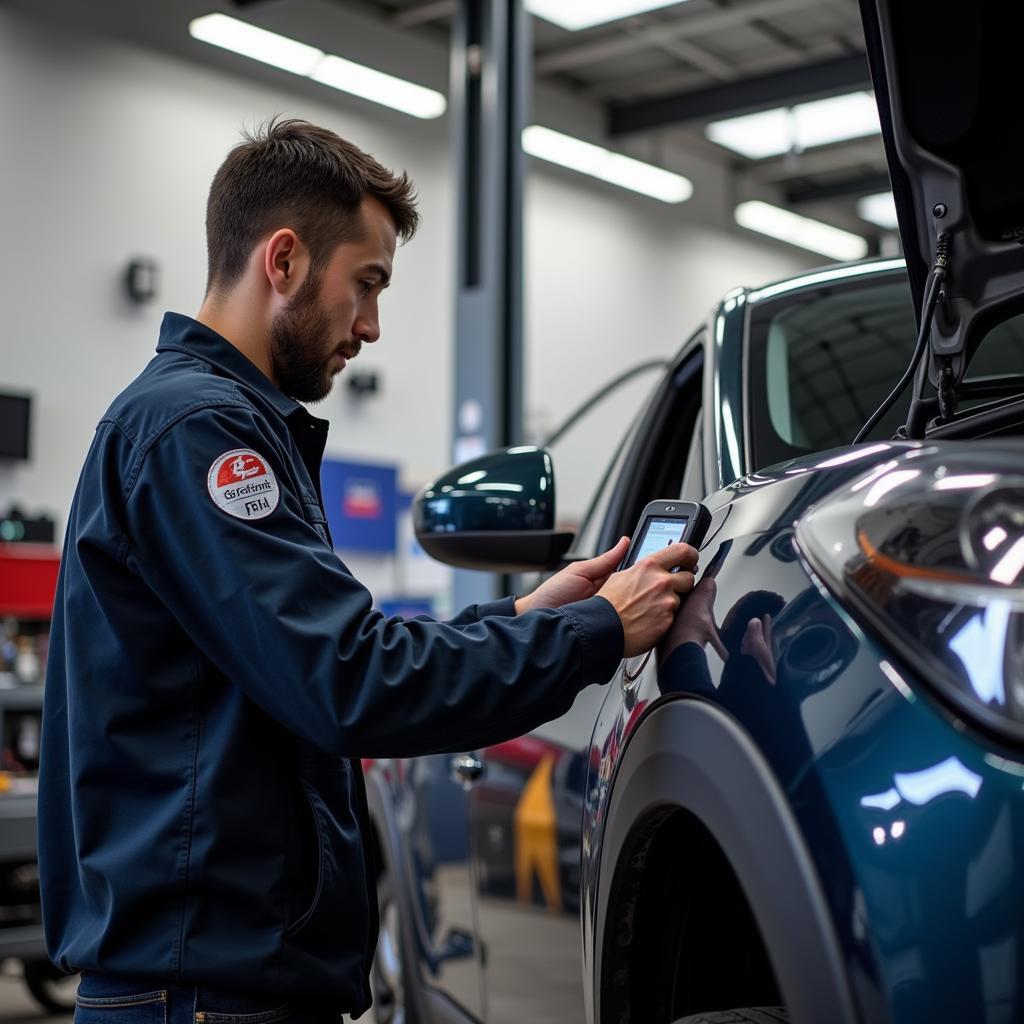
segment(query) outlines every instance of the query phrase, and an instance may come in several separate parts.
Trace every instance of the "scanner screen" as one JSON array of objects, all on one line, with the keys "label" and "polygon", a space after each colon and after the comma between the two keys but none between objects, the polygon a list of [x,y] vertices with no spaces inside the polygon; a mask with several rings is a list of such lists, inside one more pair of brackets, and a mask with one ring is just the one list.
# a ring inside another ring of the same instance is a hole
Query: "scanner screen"
[{"label": "scanner screen", "polygon": [[684,534],[689,521],[689,517],[649,517],[644,526],[642,538],[636,548],[631,564],[670,544],[679,542]]}]

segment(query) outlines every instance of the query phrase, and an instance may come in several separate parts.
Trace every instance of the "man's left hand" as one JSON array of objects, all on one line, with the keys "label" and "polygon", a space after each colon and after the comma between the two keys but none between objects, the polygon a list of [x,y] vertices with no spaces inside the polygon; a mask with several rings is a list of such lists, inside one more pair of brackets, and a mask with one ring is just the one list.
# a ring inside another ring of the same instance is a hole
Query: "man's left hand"
[{"label": "man's left hand", "polygon": [[612,549],[592,559],[572,563],[540,585],[535,591],[525,597],[516,599],[515,610],[517,615],[527,611],[542,608],[556,608],[566,604],[587,599],[596,595],[608,578],[617,569],[628,549],[630,537],[623,537]]}]

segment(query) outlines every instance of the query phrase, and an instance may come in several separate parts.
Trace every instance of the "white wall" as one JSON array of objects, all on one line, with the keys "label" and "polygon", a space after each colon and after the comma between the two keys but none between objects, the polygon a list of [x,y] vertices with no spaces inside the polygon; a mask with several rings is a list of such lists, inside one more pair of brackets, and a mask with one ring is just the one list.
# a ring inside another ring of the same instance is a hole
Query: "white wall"
[{"label": "white wall", "polygon": [[[51,509],[62,523],[93,428],[112,397],[140,371],[152,354],[164,308],[194,314],[201,302],[205,280],[204,216],[206,192],[215,169],[238,138],[239,128],[281,111],[321,123],[357,141],[387,165],[409,169],[418,188],[424,224],[414,243],[398,252],[394,284],[382,301],[384,341],[365,351],[357,365],[382,371],[385,396],[359,405],[339,388],[313,411],[332,419],[330,451],[353,458],[401,462],[412,479],[425,478],[446,463],[450,395],[451,277],[450,184],[447,174],[448,142],[442,126],[410,123],[402,135],[382,129],[371,113],[357,116],[122,45],[57,35],[0,9],[0,212],[5,242],[0,248],[0,298],[5,312],[0,337],[0,386],[35,393],[33,462],[0,470],[0,510],[17,498],[27,509]],[[135,309],[122,297],[120,279],[129,258],[140,253],[156,257],[162,271],[161,294],[153,305]]]},{"label": "white wall", "polygon": [[[399,462],[408,482],[421,482],[449,464],[452,330],[453,206],[446,120],[424,124],[331,95],[322,100],[121,42],[59,32],[11,9],[0,8],[0,293],[4,314],[0,337],[0,387],[35,393],[33,460],[28,465],[0,467],[0,511],[16,500],[26,509],[54,512],[61,528],[93,427],[109,401],[145,364],[152,354],[163,309],[194,313],[202,297],[205,275],[203,221],[207,184],[242,127],[276,113],[308,118],[348,136],[392,167],[408,169],[418,185],[424,226],[412,244],[397,254],[395,282],[382,302],[383,341],[363,354],[359,363],[383,373],[384,395],[358,406],[340,387],[313,411],[333,421],[329,451],[349,458]],[[685,207],[673,208],[532,163],[526,199],[528,413],[532,422],[551,425],[609,377],[652,353],[670,354],[727,287],[779,277],[815,261],[705,223],[724,199],[706,191]],[[121,297],[120,276],[135,254],[153,255],[162,269],[160,298],[151,307],[133,308]],[[611,414],[572,459],[577,476],[604,461],[603,451],[621,425]]]},{"label": "white wall", "polygon": [[[540,436],[552,429],[579,404],[613,377],[644,361],[674,356],[725,292],[739,285],[754,286],[810,267],[816,260],[734,232],[711,228],[688,219],[684,207],[672,207],[641,197],[619,196],[597,183],[582,188],[569,174],[533,173],[526,194],[526,235],[527,421]],[[554,452],[559,519],[566,523],[580,516],[619,439],[657,381],[656,372],[639,378],[608,398],[559,443]]]}]

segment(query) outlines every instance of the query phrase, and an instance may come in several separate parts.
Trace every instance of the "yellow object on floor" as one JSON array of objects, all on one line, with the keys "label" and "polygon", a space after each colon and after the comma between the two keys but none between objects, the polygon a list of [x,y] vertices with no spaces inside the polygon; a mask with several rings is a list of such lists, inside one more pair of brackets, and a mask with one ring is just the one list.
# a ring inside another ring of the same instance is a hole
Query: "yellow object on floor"
[{"label": "yellow object on floor", "polygon": [[555,757],[549,753],[543,756],[527,782],[515,811],[514,822],[516,894],[518,903],[532,903],[534,872],[538,878],[547,908],[552,911],[560,911],[562,906],[558,864],[557,822],[551,782]]}]

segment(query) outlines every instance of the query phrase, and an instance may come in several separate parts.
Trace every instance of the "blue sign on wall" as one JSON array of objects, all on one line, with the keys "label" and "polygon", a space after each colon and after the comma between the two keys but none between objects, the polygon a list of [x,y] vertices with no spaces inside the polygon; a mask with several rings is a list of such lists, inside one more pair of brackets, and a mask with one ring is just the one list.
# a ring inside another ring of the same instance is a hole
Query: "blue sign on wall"
[{"label": "blue sign on wall", "polygon": [[406,619],[422,616],[434,617],[434,601],[428,597],[412,596],[408,597],[396,596],[388,599],[383,599],[377,602],[380,611],[388,618],[399,616]]},{"label": "blue sign on wall", "polygon": [[395,466],[346,462],[333,459],[325,459],[322,464],[321,483],[325,510],[334,545],[338,550],[363,551],[394,554],[396,548],[397,470]]}]

